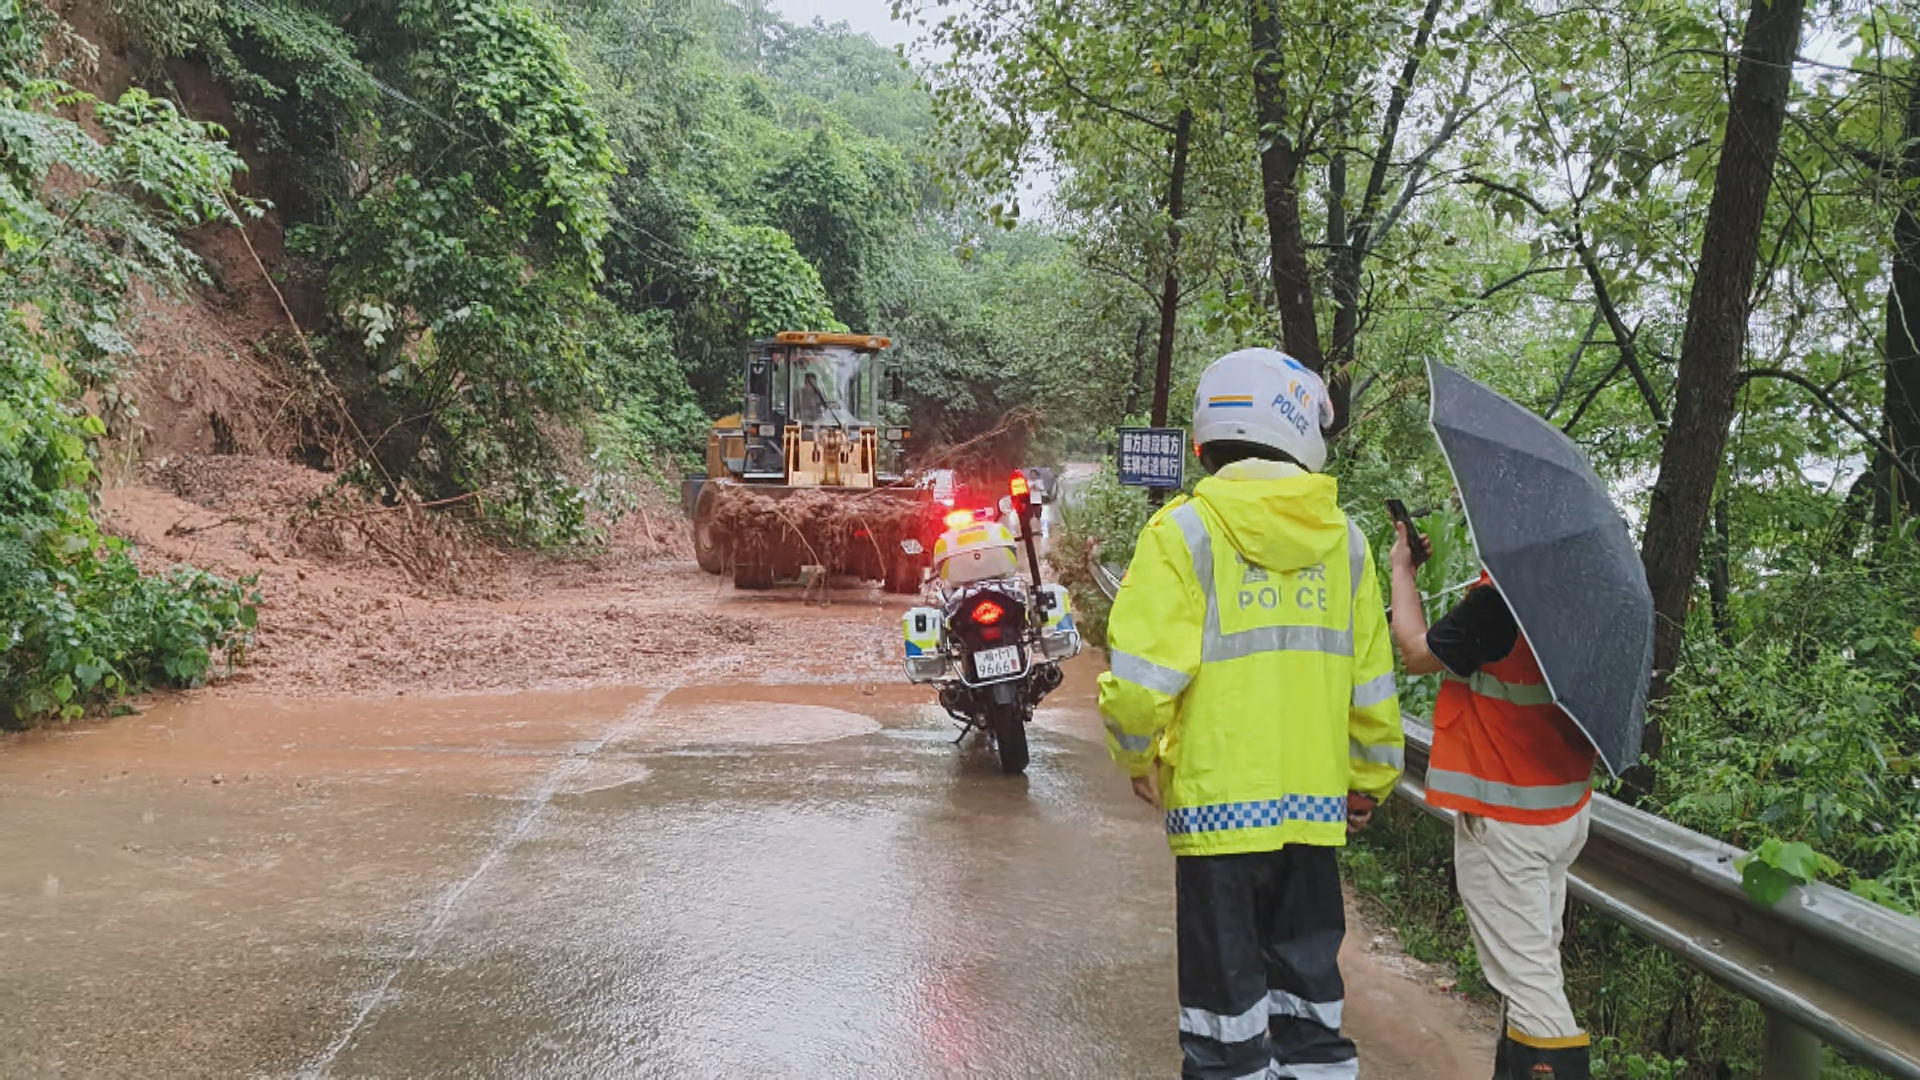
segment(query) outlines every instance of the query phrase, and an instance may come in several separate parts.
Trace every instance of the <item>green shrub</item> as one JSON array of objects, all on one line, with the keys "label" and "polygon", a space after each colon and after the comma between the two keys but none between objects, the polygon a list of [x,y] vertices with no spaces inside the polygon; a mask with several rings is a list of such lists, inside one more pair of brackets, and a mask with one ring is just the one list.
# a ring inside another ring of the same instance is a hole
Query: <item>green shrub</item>
[{"label": "green shrub", "polygon": [[[84,409],[83,390],[108,378],[130,349],[123,327],[125,303],[138,281],[170,286],[198,275],[198,261],[174,239],[176,230],[234,218],[231,176],[240,163],[215,129],[186,120],[171,106],[134,89],[114,103],[99,102],[49,76],[39,46],[48,25],[28,23],[15,0],[0,0],[0,238],[0,709],[0,723],[76,717],[95,705],[152,687],[197,685],[207,678],[217,659],[236,660],[255,622],[257,598],[248,588],[185,567],[162,577],[142,577],[123,544],[102,535],[92,517],[93,441],[107,426]],[[97,139],[61,111],[90,109],[103,135]],[[61,183],[48,183],[56,164],[65,171]]]},{"label": "green shrub", "polygon": [[109,542],[99,551],[63,561],[20,558],[21,548],[14,545],[8,585],[0,590],[0,637],[8,646],[0,658],[0,698],[11,703],[12,720],[72,719],[111,699],[159,687],[202,686],[220,663],[229,669],[239,661],[256,623],[259,598],[251,578],[237,584],[186,566],[162,576],[142,576],[122,546]]},{"label": "green shrub", "polygon": [[[1663,816],[1742,847],[1757,848],[1769,841],[1804,842],[1820,852],[1828,876],[1859,894],[1908,912],[1920,906],[1920,719],[1903,703],[1903,689],[1862,662],[1859,646],[1841,647],[1805,640],[1755,638],[1727,647],[1705,627],[1691,643],[1662,717],[1667,741],[1658,769],[1657,799]],[[1908,651],[1920,655],[1920,644],[1907,639]]]}]

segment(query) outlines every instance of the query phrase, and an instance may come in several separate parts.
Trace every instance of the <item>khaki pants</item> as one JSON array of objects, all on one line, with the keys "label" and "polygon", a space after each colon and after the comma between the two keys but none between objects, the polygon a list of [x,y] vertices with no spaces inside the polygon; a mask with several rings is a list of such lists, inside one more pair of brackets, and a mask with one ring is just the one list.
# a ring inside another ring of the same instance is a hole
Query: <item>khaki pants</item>
[{"label": "khaki pants", "polygon": [[1508,1030],[1538,1039],[1569,1038],[1583,1033],[1566,998],[1560,952],[1568,870],[1588,839],[1590,804],[1569,820],[1551,826],[1514,824],[1463,813],[1456,815],[1455,852],[1457,881],[1483,971],[1490,985],[1503,997]]}]

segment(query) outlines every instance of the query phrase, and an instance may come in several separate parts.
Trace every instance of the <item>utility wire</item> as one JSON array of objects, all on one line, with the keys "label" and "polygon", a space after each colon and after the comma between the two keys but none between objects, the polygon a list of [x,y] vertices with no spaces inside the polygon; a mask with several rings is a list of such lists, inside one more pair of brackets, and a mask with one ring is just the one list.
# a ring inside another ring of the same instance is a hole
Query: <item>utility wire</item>
[{"label": "utility wire", "polygon": [[375,76],[356,60],[343,54],[323,40],[309,33],[285,15],[253,0],[233,0],[237,5],[282,33],[324,55],[352,75],[358,77],[379,92],[430,118],[451,133],[479,142],[473,135],[396,88]]}]

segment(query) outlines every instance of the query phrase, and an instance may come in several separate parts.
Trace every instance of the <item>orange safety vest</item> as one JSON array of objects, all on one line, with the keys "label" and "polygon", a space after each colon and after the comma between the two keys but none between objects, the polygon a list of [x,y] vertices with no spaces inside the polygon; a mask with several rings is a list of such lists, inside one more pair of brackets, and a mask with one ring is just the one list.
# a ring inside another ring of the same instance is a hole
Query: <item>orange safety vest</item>
[{"label": "orange safety vest", "polygon": [[1513,823],[1547,825],[1567,820],[1589,801],[1596,754],[1586,737],[1556,703],[1524,634],[1519,634],[1509,655],[1463,679],[1446,673],[1434,708],[1434,735],[1426,781],[1427,802],[1431,805]]}]

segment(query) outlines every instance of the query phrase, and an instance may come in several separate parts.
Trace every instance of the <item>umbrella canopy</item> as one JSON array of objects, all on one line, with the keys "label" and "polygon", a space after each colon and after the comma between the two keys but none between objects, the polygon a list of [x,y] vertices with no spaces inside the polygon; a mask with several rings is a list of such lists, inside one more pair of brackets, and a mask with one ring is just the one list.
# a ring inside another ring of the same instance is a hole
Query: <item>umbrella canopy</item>
[{"label": "umbrella canopy", "polygon": [[1588,737],[1613,775],[1638,761],[1652,664],[1654,613],[1643,565],[1622,516],[1578,445],[1529,410],[1438,362],[1430,362],[1431,424],[1459,490],[1476,550],[1527,638],[1556,701]]}]

